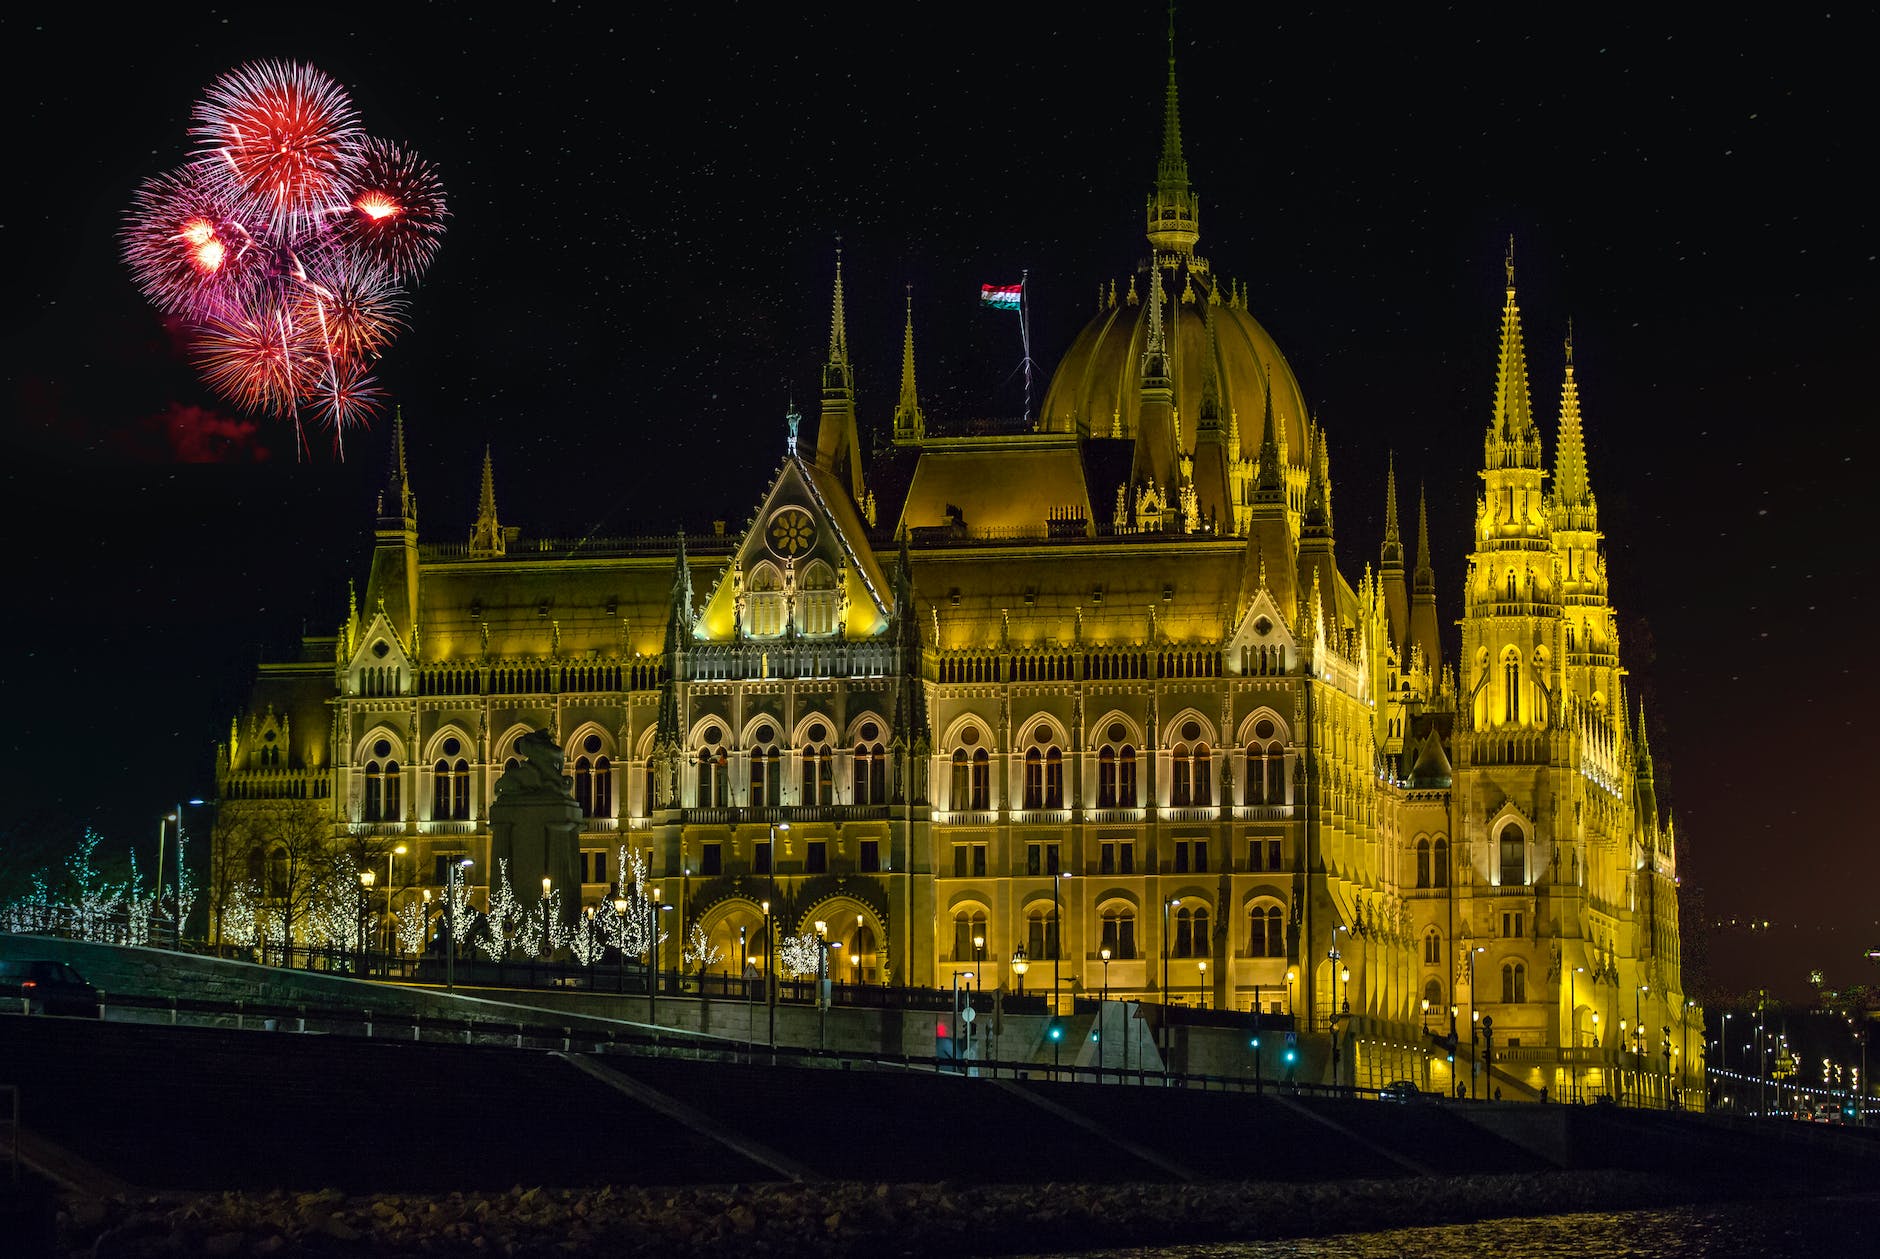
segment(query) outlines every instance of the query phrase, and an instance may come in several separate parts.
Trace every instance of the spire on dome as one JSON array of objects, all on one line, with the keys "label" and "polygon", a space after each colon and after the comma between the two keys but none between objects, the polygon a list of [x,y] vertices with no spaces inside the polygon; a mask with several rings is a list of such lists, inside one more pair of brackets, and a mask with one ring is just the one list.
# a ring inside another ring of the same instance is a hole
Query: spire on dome
[{"label": "spire on dome", "polygon": [[490,447],[486,445],[485,457],[483,461],[478,513],[469,544],[470,555],[479,558],[503,557],[506,551],[505,537],[498,519],[493,480],[493,463]]},{"label": "spire on dome", "polygon": [[1565,345],[1566,360],[1555,468],[1554,487],[1556,505],[1563,508],[1586,506],[1592,502],[1585,451],[1579,397],[1574,373],[1571,322]]},{"label": "spire on dome", "polygon": [[1157,167],[1155,189],[1148,200],[1147,231],[1152,248],[1184,255],[1191,254],[1198,239],[1198,201],[1193,195],[1182,150],[1175,60],[1174,7],[1171,1],[1168,13],[1167,80],[1165,92],[1162,148]]},{"label": "spire on dome", "polygon": [[848,357],[842,271],[842,253],[838,238],[836,259],[829,357],[830,365],[842,364],[846,369]]},{"label": "spire on dome", "polygon": [[1163,287],[1158,260],[1152,255],[1150,265],[1148,321],[1141,373],[1143,378],[1168,379],[1171,374],[1168,367],[1167,351],[1162,299]]},{"label": "spire on dome", "polygon": [[924,438],[924,415],[918,403],[915,372],[914,329],[912,321],[911,284],[907,288],[907,302],[900,395],[893,419],[893,432],[896,440],[918,442]]},{"label": "spire on dome", "polygon": [[1281,465],[1282,459],[1276,434],[1276,425],[1271,386],[1271,368],[1269,363],[1265,374],[1263,434],[1257,460],[1257,473],[1253,496],[1256,501],[1267,500],[1283,503],[1285,495],[1285,484]]}]

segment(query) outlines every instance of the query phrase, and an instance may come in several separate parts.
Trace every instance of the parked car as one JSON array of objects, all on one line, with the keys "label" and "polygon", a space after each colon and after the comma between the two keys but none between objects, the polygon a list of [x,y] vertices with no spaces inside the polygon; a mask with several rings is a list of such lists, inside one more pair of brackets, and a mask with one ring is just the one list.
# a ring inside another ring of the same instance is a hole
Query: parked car
[{"label": "parked car", "polygon": [[1398,1080],[1383,1086],[1379,1091],[1379,1100],[1406,1102],[1421,1100],[1424,1095],[1414,1082],[1406,1080]]},{"label": "parked car", "polygon": [[26,959],[22,960],[0,960],[0,1004],[10,999],[20,1002],[21,1011],[28,1014],[54,1014],[98,1018],[98,991],[78,972],[68,964],[56,960]]}]

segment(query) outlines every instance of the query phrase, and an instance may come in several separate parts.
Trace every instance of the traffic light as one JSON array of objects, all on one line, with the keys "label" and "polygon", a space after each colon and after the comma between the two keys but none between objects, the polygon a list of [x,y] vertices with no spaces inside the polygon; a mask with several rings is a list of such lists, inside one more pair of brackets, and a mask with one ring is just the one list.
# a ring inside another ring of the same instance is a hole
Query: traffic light
[{"label": "traffic light", "polygon": [[1047,1032],[1047,1038],[1054,1043],[1062,1041],[1064,1033],[1063,1027],[1060,1021],[1053,1018],[1048,1025]]},{"label": "traffic light", "polygon": [[1250,1039],[1250,1048],[1257,1052],[1260,1047],[1260,1037],[1256,1035]]},{"label": "traffic light", "polygon": [[1284,1061],[1289,1065],[1296,1063],[1297,1057],[1297,1033],[1289,1031],[1286,1035],[1286,1045],[1284,1053]]},{"label": "traffic light", "polygon": [[1446,1053],[1446,1060],[1453,1064],[1458,1044],[1458,1034],[1452,1030],[1447,1036],[1440,1039]]}]

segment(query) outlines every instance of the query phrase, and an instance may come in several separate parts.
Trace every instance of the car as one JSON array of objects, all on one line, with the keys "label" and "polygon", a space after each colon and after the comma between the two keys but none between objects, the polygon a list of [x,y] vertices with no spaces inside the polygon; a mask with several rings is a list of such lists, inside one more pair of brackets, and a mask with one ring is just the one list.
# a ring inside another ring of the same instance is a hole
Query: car
[{"label": "car", "polygon": [[1424,1094],[1414,1082],[1406,1080],[1398,1080],[1383,1086],[1379,1091],[1379,1100],[1407,1102],[1421,1100]]},{"label": "car", "polygon": [[55,1014],[99,1018],[99,993],[77,970],[64,962],[47,959],[0,959],[0,1003],[12,999],[20,1002],[21,1012],[28,1014]]}]

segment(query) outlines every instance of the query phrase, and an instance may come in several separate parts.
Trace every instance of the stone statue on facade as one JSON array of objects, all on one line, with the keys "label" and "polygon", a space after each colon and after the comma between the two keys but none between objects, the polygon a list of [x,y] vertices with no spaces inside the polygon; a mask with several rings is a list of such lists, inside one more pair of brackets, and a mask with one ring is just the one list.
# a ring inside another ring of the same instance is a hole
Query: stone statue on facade
[{"label": "stone statue on facade", "polygon": [[497,798],[573,798],[573,781],[563,774],[564,754],[547,729],[530,731],[519,738],[513,746],[520,759],[498,779],[495,789]]}]

